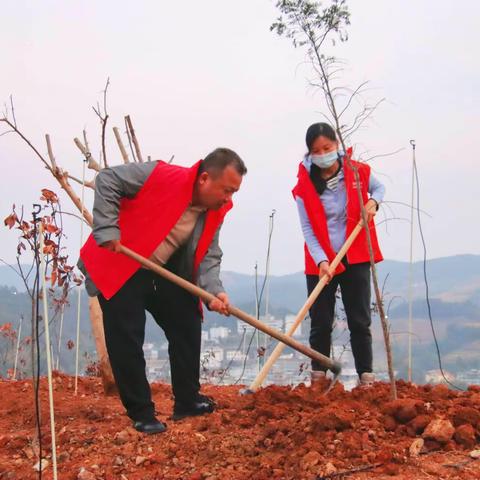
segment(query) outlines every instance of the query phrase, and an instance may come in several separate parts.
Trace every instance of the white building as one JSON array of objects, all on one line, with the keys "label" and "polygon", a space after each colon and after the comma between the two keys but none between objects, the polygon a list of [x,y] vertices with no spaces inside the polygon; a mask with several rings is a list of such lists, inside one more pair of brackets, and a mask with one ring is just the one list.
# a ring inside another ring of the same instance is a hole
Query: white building
[{"label": "white building", "polygon": [[168,360],[162,359],[146,359],[146,369],[147,377],[149,381],[154,381],[162,378],[164,379],[168,377],[170,372]]},{"label": "white building", "polygon": [[246,354],[244,354],[237,350],[228,350],[230,351],[226,351],[226,360],[230,361],[230,360],[234,359],[236,361],[244,361],[246,357]]},{"label": "white building", "polygon": [[266,316],[262,316],[260,317],[260,321],[261,321],[270,327],[282,332],[284,331],[284,320],[282,319],[277,319],[273,316],[272,315],[268,315]]},{"label": "white building", "polygon": [[154,344],[152,343],[145,343],[143,346],[144,355],[146,360],[153,360],[158,359],[158,351],[154,349]]},{"label": "white building", "polygon": [[220,368],[224,357],[224,352],[223,348],[216,346],[205,348],[202,352],[202,359],[206,359],[206,363],[209,368]]},{"label": "white building", "polygon": [[[296,316],[296,315],[291,314],[285,316],[285,332],[288,332],[294,323]],[[300,323],[295,331],[292,336],[295,338],[295,337],[299,337],[301,336],[302,328],[301,330],[301,325]]]},{"label": "white building", "polygon": [[209,334],[210,340],[217,340],[228,337],[230,331],[228,328],[224,327],[213,327],[209,329]]},{"label": "white building", "polygon": [[254,330],[254,327],[250,325],[245,322],[238,320],[237,321],[237,332],[240,336],[241,335],[244,333],[245,330],[246,335],[247,335],[251,334]]}]

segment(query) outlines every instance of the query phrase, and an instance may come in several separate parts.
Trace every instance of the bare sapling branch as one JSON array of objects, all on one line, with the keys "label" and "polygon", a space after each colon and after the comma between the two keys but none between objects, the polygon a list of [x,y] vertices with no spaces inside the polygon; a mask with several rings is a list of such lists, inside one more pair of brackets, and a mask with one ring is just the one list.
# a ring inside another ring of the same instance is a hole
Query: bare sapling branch
[{"label": "bare sapling branch", "polygon": [[64,173],[66,173],[68,178],[81,185],[84,185],[86,188],[95,189],[95,182],[93,181],[87,181],[87,180],[84,182],[80,179],[72,175],[67,172]]},{"label": "bare sapling branch", "polygon": [[11,128],[10,132],[4,132],[7,133],[14,133],[18,135],[35,153],[49,171],[53,174],[53,170],[51,165],[32,143],[28,139],[7,117],[2,117],[4,118],[0,118],[0,122],[7,124]]},{"label": "bare sapling branch", "polygon": [[110,83],[108,78],[103,92],[103,112],[102,112],[99,104],[97,102],[97,108],[92,107],[97,116],[99,117],[101,125],[101,136],[102,152],[102,156],[105,169],[108,167],[107,161],[106,150],[106,127],[109,116],[107,110],[107,91]]},{"label": "bare sapling branch", "polygon": [[[63,189],[67,194],[70,198],[76,207],[82,214],[85,219],[89,225],[93,225],[93,218],[90,212],[86,209],[81,200],[76,194],[68,181],[68,173],[62,170],[58,167],[56,167],[55,170],[51,169],[54,176],[57,180]],[[51,163],[56,165],[52,147],[49,135],[47,133],[46,137],[47,147]]]}]

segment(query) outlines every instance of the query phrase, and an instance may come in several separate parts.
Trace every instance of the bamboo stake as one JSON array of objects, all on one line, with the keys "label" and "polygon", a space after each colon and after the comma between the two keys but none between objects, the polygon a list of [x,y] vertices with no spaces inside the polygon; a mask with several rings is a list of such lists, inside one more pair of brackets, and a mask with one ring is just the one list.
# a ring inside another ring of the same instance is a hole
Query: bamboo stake
[{"label": "bamboo stake", "polygon": [[64,313],[65,306],[66,305],[62,304],[61,311],[60,325],[59,332],[59,336],[57,350],[57,354],[56,369],[58,372],[59,368],[59,362],[61,346],[62,334],[63,329]]},{"label": "bamboo stake", "polygon": [[413,330],[412,326],[413,312],[413,241],[414,227],[413,220],[414,214],[415,186],[415,140],[410,141],[413,150],[412,155],[412,168],[411,191],[411,200],[410,223],[410,245],[409,268],[409,277],[408,300],[408,381],[412,383],[412,336]]},{"label": "bamboo stake", "polygon": [[[77,288],[78,293],[77,310],[76,335],[76,346],[75,369],[75,383],[74,394],[77,395],[78,391],[78,383],[79,361],[79,354],[80,332],[80,325],[81,303],[81,288],[79,285]],[[83,216],[84,203],[85,183],[85,168],[87,159],[83,161],[82,182],[81,198],[82,212]],[[83,243],[83,222],[81,222],[80,229],[80,247]]]},{"label": "bamboo stake", "polygon": [[140,149],[138,141],[136,137],[135,133],[131,119],[129,115],[128,114],[125,118],[135,149],[136,154],[138,161],[138,162],[143,163],[143,158]]},{"label": "bamboo stake", "polygon": [[138,163],[132,143],[131,135],[127,121],[127,117],[124,117],[125,125],[125,132],[127,136],[129,146],[132,156],[133,161],[134,163]]},{"label": "bamboo stake", "polygon": [[128,154],[123,144],[119,130],[117,127],[113,127],[113,131],[119,148],[123,159],[124,163],[127,164],[129,163],[129,159]]},{"label": "bamboo stake", "polygon": [[[292,325],[288,331],[287,336],[292,337],[294,333],[305,317],[308,311],[315,301],[325,286],[328,282],[328,276],[324,275],[319,281],[315,288],[309,296],[307,300],[298,313]],[[255,392],[262,385],[266,377],[276,361],[284,350],[286,344],[279,343],[266,361],[262,369],[258,374],[249,387],[248,391]],[[362,222],[359,222],[349,236],[329,267],[329,271],[333,274],[350,247],[362,229]]]},{"label": "bamboo stake", "polygon": [[[45,257],[43,252],[44,248],[44,241],[43,224],[40,222],[40,247],[41,269],[42,291],[43,316],[45,327],[46,356],[47,362],[48,389],[49,395],[50,419],[51,438],[52,446],[53,478],[57,480],[57,466],[55,428],[54,407],[53,393],[52,370],[52,362],[50,340],[48,314],[48,307],[46,281],[46,270]],[[41,458],[39,462],[43,462]]]},{"label": "bamboo stake", "polygon": [[[317,361],[336,374],[340,372],[341,368],[340,364],[308,347],[296,341],[284,334],[272,328],[236,307],[230,305],[228,309],[229,313],[267,334],[286,344],[292,348]],[[120,245],[119,251],[166,279],[185,289],[194,295],[199,297],[204,301],[208,303],[217,298],[203,289],[180,277],[122,245]]]},{"label": "bamboo stake", "polygon": [[84,146],[85,148],[88,153],[90,153],[90,149],[88,140],[86,131],[85,129],[83,130]]},{"label": "bamboo stake", "polygon": [[14,364],[14,368],[12,378],[14,381],[16,378],[17,366],[19,351],[21,335],[23,319],[23,315],[20,316],[20,317],[18,333],[17,340],[15,357]]}]

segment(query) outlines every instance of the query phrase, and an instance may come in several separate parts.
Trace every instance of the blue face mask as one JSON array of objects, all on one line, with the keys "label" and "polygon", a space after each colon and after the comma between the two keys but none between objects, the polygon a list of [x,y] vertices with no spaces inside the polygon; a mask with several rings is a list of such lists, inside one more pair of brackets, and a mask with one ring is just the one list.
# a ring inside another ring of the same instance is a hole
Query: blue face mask
[{"label": "blue face mask", "polygon": [[310,155],[310,158],[313,164],[323,169],[331,167],[339,158],[341,156],[341,152],[337,150],[324,154],[320,155],[314,154]]}]

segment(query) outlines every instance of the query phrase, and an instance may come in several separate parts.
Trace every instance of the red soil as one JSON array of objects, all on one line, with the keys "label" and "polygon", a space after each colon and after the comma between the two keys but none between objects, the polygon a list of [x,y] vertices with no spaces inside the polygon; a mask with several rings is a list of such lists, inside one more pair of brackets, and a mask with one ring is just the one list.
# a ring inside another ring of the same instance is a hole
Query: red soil
[{"label": "red soil", "polygon": [[[168,419],[172,408],[170,386],[155,383],[152,388],[159,418],[167,422],[168,432],[160,435],[146,436],[134,431],[117,397],[105,397],[99,380],[95,378],[80,378],[78,396],[74,395],[72,377],[54,373],[54,388],[59,479],[85,480],[106,479],[136,480],[161,479],[208,480],[263,479],[406,479],[480,479],[480,461],[470,457],[468,453],[480,447],[480,387],[471,387],[467,392],[454,392],[443,386],[414,386],[398,381],[398,401],[391,402],[389,385],[378,383],[372,387],[345,392],[339,383],[326,396],[321,385],[310,388],[300,386],[295,388],[271,386],[251,396],[239,396],[237,386],[220,387],[205,385],[202,391],[214,397],[219,405],[215,413],[174,423]],[[31,381],[0,381],[1,414],[0,419],[0,479],[35,479],[38,475],[33,469],[38,453],[35,437],[35,419]],[[43,448],[49,464],[43,473],[43,479],[52,479],[52,473],[46,379],[42,379],[41,390]],[[435,419],[449,420],[443,439],[426,438],[418,456],[409,451],[411,444],[420,438],[428,424]]]}]

